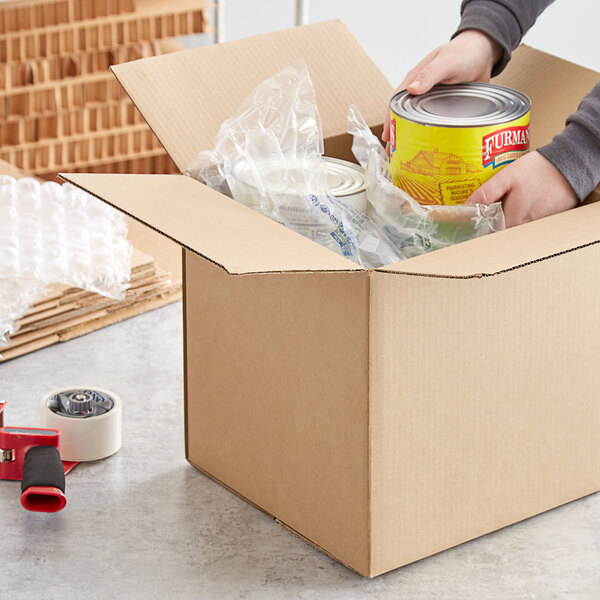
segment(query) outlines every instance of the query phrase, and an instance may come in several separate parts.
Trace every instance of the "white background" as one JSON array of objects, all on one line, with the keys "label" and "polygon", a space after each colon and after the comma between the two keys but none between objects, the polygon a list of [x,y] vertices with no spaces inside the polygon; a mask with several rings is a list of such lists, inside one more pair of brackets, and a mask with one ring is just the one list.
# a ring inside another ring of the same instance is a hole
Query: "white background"
[{"label": "white background", "polygon": [[[400,82],[406,72],[433,48],[447,41],[458,25],[459,19],[460,0],[308,0],[310,23],[341,17],[388,78],[394,85]],[[600,43],[598,39],[598,29],[600,25],[600,0],[557,0],[543,14],[524,39],[525,43],[600,72]],[[290,27],[295,23],[295,0],[226,0],[226,39],[234,39]],[[212,36],[199,36],[205,39],[195,41],[202,44],[214,41]]]}]

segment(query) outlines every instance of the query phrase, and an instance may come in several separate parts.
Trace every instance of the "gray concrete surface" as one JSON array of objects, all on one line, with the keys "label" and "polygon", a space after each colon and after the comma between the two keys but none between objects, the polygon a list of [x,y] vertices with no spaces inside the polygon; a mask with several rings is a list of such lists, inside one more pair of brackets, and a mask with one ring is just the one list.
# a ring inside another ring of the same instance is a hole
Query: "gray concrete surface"
[{"label": "gray concrete surface", "polygon": [[372,580],[365,580],[292,536],[268,518],[196,471],[184,460],[182,379],[181,306],[177,304],[7,363],[0,365],[0,398],[8,401],[6,425],[35,426],[39,425],[38,399],[53,389],[79,383],[107,388],[120,395],[125,405],[123,450],[105,461],[78,466],[67,478],[68,507],[56,515],[26,512],[19,504],[19,483],[0,480],[0,596],[1,600],[93,598],[304,599],[533,599],[598,599],[600,587],[600,494],[596,494]]}]

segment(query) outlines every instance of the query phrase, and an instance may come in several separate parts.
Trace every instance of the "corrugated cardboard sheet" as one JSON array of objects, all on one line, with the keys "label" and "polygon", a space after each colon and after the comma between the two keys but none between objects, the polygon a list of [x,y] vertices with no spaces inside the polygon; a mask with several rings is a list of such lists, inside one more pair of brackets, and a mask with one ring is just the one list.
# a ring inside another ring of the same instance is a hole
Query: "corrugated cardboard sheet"
[{"label": "corrugated cardboard sheet", "polygon": [[372,555],[370,576],[380,573],[557,506],[600,489],[600,403],[598,399],[600,376],[596,364],[600,346],[600,277],[600,245],[594,245],[496,276],[479,279],[456,279],[373,274],[371,281],[371,497]]},{"label": "corrugated cardboard sheet", "polygon": [[[18,322],[18,330],[10,338],[9,344],[0,347],[0,362],[10,360],[56,343],[72,339],[123,320],[180,300],[182,296],[181,250],[179,246],[153,230],[129,218],[128,237],[134,248],[132,259],[130,286],[124,299],[119,301],[108,299],[101,295],[62,285],[54,285],[44,297],[34,304]],[[0,174],[19,178],[32,176],[0,159]]]},{"label": "corrugated cardboard sheet", "polygon": [[70,174],[62,176],[65,180],[91,192],[123,212],[156,229],[186,248],[203,255],[232,273],[326,270],[361,270],[359,266],[241,204],[214,191],[190,177],[175,175],[129,175]]},{"label": "corrugated cardboard sheet", "polygon": [[369,123],[380,123],[393,88],[347,28],[340,21],[330,21],[279,32],[113,66],[113,71],[131,98],[182,172],[189,167],[199,151],[212,148],[219,128],[259,83],[300,59],[305,59],[314,85],[326,139],[345,133],[348,108],[353,103],[358,106]]}]

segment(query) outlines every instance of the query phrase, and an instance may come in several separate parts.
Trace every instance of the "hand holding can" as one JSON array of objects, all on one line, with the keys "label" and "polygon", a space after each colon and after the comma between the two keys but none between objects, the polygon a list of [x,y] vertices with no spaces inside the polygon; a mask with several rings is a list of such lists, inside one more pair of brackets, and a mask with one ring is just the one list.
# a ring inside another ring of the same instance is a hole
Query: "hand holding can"
[{"label": "hand holding can", "polygon": [[[450,41],[432,51],[409,72],[394,93],[406,90],[413,95],[419,95],[428,91],[437,83],[452,84],[476,81],[481,82],[489,82],[492,70],[494,66],[502,56],[502,46],[486,34],[476,30],[467,30],[458,35]],[[386,111],[382,138],[384,142],[389,142],[390,136],[390,113]],[[389,143],[387,147],[389,155]]]}]

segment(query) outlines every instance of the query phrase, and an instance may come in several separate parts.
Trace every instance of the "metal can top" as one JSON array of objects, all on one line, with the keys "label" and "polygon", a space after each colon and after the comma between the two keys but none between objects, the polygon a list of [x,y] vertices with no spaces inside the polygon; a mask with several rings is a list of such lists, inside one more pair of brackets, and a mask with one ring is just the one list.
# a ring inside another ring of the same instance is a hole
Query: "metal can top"
[{"label": "metal can top", "polygon": [[419,124],[444,127],[472,127],[496,125],[513,121],[525,115],[531,109],[531,101],[526,95],[519,91],[507,87],[486,83],[473,82],[453,85],[436,85],[427,93],[417,96],[410,95],[406,89],[394,95],[390,103],[391,110],[399,117]]},{"label": "metal can top", "polygon": [[[365,192],[364,170],[360,166],[350,162],[330,157],[323,157],[327,174],[327,186],[334,197],[344,197]],[[260,177],[271,191],[285,193],[301,192],[306,177],[305,173],[306,165],[289,163],[284,167],[280,160],[271,160],[267,159],[258,165]],[[246,161],[240,161],[234,165],[233,172],[235,178],[246,185],[254,186],[255,174]],[[282,178],[282,172],[286,173],[286,177]]]},{"label": "metal can top", "polygon": [[364,169],[356,164],[343,160],[330,157],[324,157],[327,167],[327,183],[332,194],[337,197],[344,197],[364,192],[365,188]]}]

